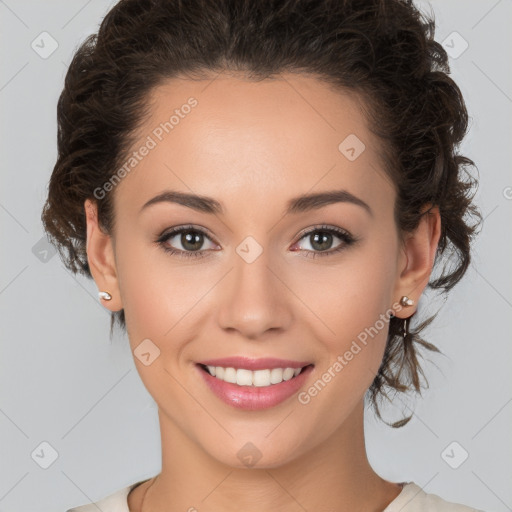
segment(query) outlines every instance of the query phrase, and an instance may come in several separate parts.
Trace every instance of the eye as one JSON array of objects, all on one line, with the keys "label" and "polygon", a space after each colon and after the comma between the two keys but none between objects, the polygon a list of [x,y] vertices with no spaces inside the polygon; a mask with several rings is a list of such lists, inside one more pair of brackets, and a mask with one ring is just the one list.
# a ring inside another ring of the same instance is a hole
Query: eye
[{"label": "eye", "polygon": [[[170,230],[161,235],[156,241],[166,252],[179,257],[188,258],[198,258],[205,257],[209,251],[202,248],[205,240],[211,240],[210,236],[204,231],[193,226],[182,226]],[[316,227],[303,234],[300,240],[304,239],[308,240],[312,249],[306,249],[306,257],[314,258],[320,256],[322,257],[332,255],[341,251],[358,241],[358,239],[343,229],[325,225]],[[342,240],[334,249],[329,250],[333,242],[333,237]],[[173,243],[181,244],[181,248],[172,247],[169,242],[175,238],[178,240]],[[214,250],[218,247],[212,243]],[[292,248],[293,251],[297,250]]]},{"label": "eye", "polygon": [[[203,246],[205,239],[210,239],[208,235],[202,230],[195,228],[192,226],[183,226],[181,227],[172,229],[161,235],[156,242],[161,245],[164,250],[169,253],[177,256],[187,258],[187,257],[198,258],[206,256],[206,251],[200,248]],[[182,248],[175,249],[175,248],[169,246],[169,242],[176,237],[177,242]]]},{"label": "eye", "polygon": [[[307,250],[305,256],[311,258],[329,256],[340,252],[357,241],[355,237],[346,231],[340,228],[329,226],[320,226],[310,230],[303,235],[300,240],[304,239],[308,240],[309,244],[313,250]],[[343,240],[334,249],[330,250],[333,242],[333,237]]]}]

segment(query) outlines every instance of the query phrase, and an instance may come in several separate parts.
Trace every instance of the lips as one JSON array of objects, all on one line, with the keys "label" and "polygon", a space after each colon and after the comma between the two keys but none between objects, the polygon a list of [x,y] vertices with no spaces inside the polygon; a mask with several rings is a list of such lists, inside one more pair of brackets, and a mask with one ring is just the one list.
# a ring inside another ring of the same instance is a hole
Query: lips
[{"label": "lips", "polygon": [[[294,361],[287,359],[264,358],[260,359],[251,359],[244,357],[229,357],[221,359],[209,359],[196,364],[200,378],[206,385],[207,389],[223,402],[237,409],[253,410],[252,411],[271,408],[287,400],[300,391],[305,385],[315,366],[307,361]],[[261,386],[241,385],[236,383],[226,382],[210,374],[208,370],[208,366],[216,368],[220,367],[241,370],[250,370],[256,372],[263,370],[271,370],[281,368],[302,368],[301,372],[292,377],[279,383]]]}]

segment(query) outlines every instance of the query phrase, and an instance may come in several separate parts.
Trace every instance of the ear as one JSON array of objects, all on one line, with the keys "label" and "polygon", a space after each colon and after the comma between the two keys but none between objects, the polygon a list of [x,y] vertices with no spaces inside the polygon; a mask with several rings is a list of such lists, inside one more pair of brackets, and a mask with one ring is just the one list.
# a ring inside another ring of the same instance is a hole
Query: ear
[{"label": "ear", "polygon": [[441,232],[441,219],[438,207],[428,204],[422,210],[422,216],[419,224],[415,231],[409,235],[404,243],[402,258],[405,261],[396,285],[395,296],[398,304],[401,297],[405,295],[414,301],[414,307],[401,308],[394,315],[400,318],[408,318],[416,310],[419,299],[429,281]]},{"label": "ear", "polygon": [[99,299],[103,306],[112,311],[118,311],[123,308],[119,290],[112,237],[102,231],[98,223],[97,204],[88,198],[84,203],[87,226],[87,234],[86,249],[89,267],[92,275],[99,291],[108,291],[113,298],[108,301]]}]

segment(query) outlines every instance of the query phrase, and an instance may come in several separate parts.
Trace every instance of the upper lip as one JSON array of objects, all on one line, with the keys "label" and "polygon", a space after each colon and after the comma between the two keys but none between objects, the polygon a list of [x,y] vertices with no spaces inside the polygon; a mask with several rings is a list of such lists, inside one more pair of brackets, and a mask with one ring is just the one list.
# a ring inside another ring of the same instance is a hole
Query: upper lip
[{"label": "upper lip", "polygon": [[205,360],[197,363],[208,366],[232,367],[238,369],[258,370],[280,368],[300,368],[313,364],[307,361],[298,361],[273,358],[263,358],[255,359],[239,356],[234,356],[230,357]]}]

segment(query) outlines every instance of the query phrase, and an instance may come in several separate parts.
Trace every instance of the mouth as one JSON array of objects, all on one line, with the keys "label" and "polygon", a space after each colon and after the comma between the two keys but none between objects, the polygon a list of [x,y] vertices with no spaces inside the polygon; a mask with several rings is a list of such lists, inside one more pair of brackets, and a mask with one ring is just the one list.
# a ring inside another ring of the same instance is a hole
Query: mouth
[{"label": "mouth", "polygon": [[286,381],[295,379],[309,368],[315,366],[312,364],[308,364],[298,367],[288,366],[258,369],[259,370],[252,370],[245,368],[237,368],[229,366],[216,366],[197,363],[199,368],[210,376],[220,381],[231,384],[248,387],[269,387],[276,386]]},{"label": "mouth", "polygon": [[[277,360],[270,361],[271,368],[262,368],[263,360],[246,364],[246,365],[259,366],[259,369],[252,370],[241,368],[207,365],[203,363],[196,363],[196,368],[206,387],[215,396],[229,406],[240,410],[255,411],[269,409],[283,403],[287,402],[306,385],[314,369],[314,364],[307,363],[302,366],[295,365],[280,367],[275,367]],[[284,360],[279,360],[280,365]]]}]

